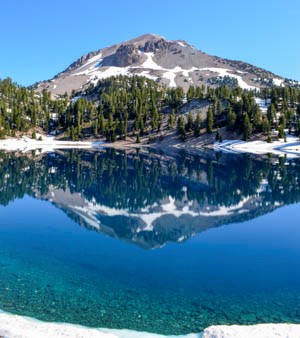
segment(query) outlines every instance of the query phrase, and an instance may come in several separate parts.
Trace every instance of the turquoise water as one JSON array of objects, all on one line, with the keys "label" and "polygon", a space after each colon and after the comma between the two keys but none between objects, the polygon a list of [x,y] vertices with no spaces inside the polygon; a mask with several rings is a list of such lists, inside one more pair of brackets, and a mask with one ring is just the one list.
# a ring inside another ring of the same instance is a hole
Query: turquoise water
[{"label": "turquoise water", "polygon": [[158,154],[129,154],[107,151],[99,153],[74,151],[58,154],[49,154],[42,157],[1,154],[0,181],[0,308],[5,311],[33,317],[46,321],[69,322],[93,327],[122,328],[166,334],[182,334],[201,331],[207,326],[217,324],[251,324],[269,322],[300,322],[300,232],[299,211],[300,189],[299,185],[300,161],[287,162],[277,158],[253,159],[248,156],[222,156],[209,153],[197,157],[184,154],[168,157]]}]

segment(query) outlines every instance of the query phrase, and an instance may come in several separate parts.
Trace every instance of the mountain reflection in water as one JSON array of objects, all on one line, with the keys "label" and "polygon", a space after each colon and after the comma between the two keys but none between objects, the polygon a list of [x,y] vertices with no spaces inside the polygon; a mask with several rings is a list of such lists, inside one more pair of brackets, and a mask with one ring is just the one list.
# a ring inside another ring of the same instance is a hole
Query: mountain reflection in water
[{"label": "mountain reflection in water", "polygon": [[108,149],[100,152],[72,151],[47,154],[40,157],[7,153],[0,153],[0,204],[6,205],[13,200],[28,195],[51,202],[82,226],[137,245],[147,249],[158,248],[169,242],[182,242],[204,230],[230,223],[248,220],[270,212],[281,206],[300,201],[299,179],[300,171],[300,160],[289,162],[282,158],[253,159],[247,155],[236,156],[214,153],[209,153],[202,156],[194,156],[183,153],[172,156],[150,153],[133,152],[129,153]]}]

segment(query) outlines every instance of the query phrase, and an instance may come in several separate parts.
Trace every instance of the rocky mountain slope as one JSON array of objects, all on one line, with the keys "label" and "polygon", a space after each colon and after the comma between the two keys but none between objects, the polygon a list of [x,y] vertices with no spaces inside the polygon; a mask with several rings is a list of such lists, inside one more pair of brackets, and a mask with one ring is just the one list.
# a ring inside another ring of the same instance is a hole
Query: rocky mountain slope
[{"label": "rocky mountain slope", "polygon": [[289,83],[290,81],[261,68],[239,61],[229,60],[207,54],[194,48],[186,42],[181,40],[170,41],[159,35],[147,34],[137,38],[89,53],[73,63],[65,70],[57,75],[53,79],[37,84],[37,90],[47,89],[55,95],[86,88],[91,83],[95,84],[98,80],[118,75],[137,75],[144,76],[171,87],[181,86],[186,90],[191,85],[203,85],[215,86],[226,84],[233,86],[238,85],[245,89],[258,88],[275,85],[279,86]]}]

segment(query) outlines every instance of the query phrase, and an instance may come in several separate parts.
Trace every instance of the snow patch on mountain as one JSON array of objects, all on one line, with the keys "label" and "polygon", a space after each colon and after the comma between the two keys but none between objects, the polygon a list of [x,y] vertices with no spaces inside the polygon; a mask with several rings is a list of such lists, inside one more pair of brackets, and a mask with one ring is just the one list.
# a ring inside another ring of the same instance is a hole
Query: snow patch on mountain
[{"label": "snow patch on mountain", "polygon": [[[157,64],[154,60],[155,54],[152,52],[147,53],[142,53],[146,56],[146,60],[141,65],[125,67],[114,67],[116,66],[102,67],[102,55],[101,53],[87,61],[84,65],[80,67],[81,71],[77,72],[72,76],[86,75],[90,77],[88,81],[96,84],[99,80],[121,75],[126,76],[133,76],[135,73],[146,77],[152,80],[156,80],[160,77],[150,73],[153,71],[158,71],[162,72],[161,78],[167,80],[168,80],[169,87],[177,87],[176,78],[178,75],[182,75],[187,78],[193,71],[207,71],[215,73],[222,77],[227,76],[237,79],[239,86],[244,89],[255,89],[255,87],[249,85],[244,81],[240,75],[234,74],[233,75],[232,70],[223,68],[212,67],[200,68],[192,67],[189,69],[185,69],[179,66],[172,68],[165,68]],[[246,74],[243,72],[238,72],[241,74]],[[92,64],[93,65],[87,68],[86,67]]]},{"label": "snow patch on mountain", "polygon": [[143,54],[147,56],[147,60],[139,67],[143,68],[155,70],[163,70],[165,69],[160,66],[153,60],[154,54],[155,53],[151,52],[149,53],[145,53]]},{"label": "snow patch on mountain", "polygon": [[[162,72],[161,78],[168,80],[169,87],[176,87],[177,85],[175,80],[177,76],[181,74],[186,77],[192,72],[198,69],[194,67],[188,69],[184,69],[178,66],[177,66],[172,69],[164,68],[157,64],[154,60],[154,55],[153,51],[148,53],[142,53],[146,56],[146,60],[139,66],[119,67],[111,66],[107,67],[103,67],[101,63],[102,59],[101,60],[102,55],[101,53],[87,61],[84,65],[80,67],[81,71],[75,73],[71,76],[77,76],[84,75],[89,76],[88,82],[95,84],[100,80],[115,76],[123,75],[124,76],[132,76],[138,74],[146,77],[152,80],[156,80],[160,77],[150,73],[153,71],[158,71]],[[93,65],[87,68],[85,68],[91,64]]]},{"label": "snow patch on mountain", "polygon": [[142,72],[138,74],[141,76],[143,76],[150,79],[155,81],[158,80],[159,77],[154,75],[151,75],[149,70],[144,70],[146,71],[142,71]]},{"label": "snow patch on mountain", "polygon": [[111,66],[101,71],[96,71],[92,73],[91,82],[95,84],[101,79],[105,79],[114,76],[120,76],[118,75],[128,76],[133,75],[133,74],[129,72],[129,68],[127,67],[115,67]]},{"label": "snow patch on mountain", "polygon": [[253,86],[248,85],[242,78],[241,76],[237,75],[232,73],[232,70],[224,68],[210,67],[205,67],[207,68],[202,68],[201,71],[209,71],[215,73],[222,77],[228,76],[237,79],[238,83],[239,86],[243,89],[251,90],[256,88]]},{"label": "snow patch on mountain", "polygon": [[177,41],[178,44],[183,47],[187,47],[185,44],[179,41]]},{"label": "snow patch on mountain", "polygon": [[273,84],[276,86],[283,86],[284,82],[284,79],[274,78],[273,79]]},{"label": "snow patch on mountain", "polygon": [[[284,86],[286,80],[266,70],[240,61],[228,60],[213,56],[196,49],[183,40],[170,41],[158,35],[152,34],[145,34],[139,37],[104,48],[95,52],[91,52],[83,56],[73,63],[64,71],[55,76],[52,80],[42,82],[38,85],[37,90],[49,89],[54,95],[62,95],[66,92],[70,93],[74,90],[84,90],[91,83],[95,84],[99,80],[118,75],[131,76],[143,76],[155,81],[160,81],[170,87],[181,86],[186,93],[190,85],[197,86],[203,85],[210,86],[217,86],[223,83],[222,77],[227,76],[236,79],[238,85],[244,89],[258,89],[264,87],[269,87],[273,84],[279,86]],[[51,83],[54,79],[55,83]]]}]

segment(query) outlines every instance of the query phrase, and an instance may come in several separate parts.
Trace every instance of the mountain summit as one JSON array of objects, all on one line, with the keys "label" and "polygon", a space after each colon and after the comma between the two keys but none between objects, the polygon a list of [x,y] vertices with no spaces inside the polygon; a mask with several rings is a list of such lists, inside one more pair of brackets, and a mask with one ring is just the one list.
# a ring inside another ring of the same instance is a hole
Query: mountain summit
[{"label": "mountain summit", "polygon": [[231,86],[238,86],[247,89],[284,85],[287,80],[268,71],[240,61],[235,61],[209,55],[196,49],[183,40],[170,41],[161,36],[153,34],[146,34],[134,39],[107,47],[84,55],[52,79],[38,84],[38,90],[47,89],[54,94],[62,94],[76,90],[83,89],[91,83],[95,84],[98,80],[118,75],[125,75],[130,76],[134,75],[143,76],[162,83],[170,87],[182,86],[186,91],[190,85],[198,86],[203,84],[209,86],[218,86],[224,84]]}]

